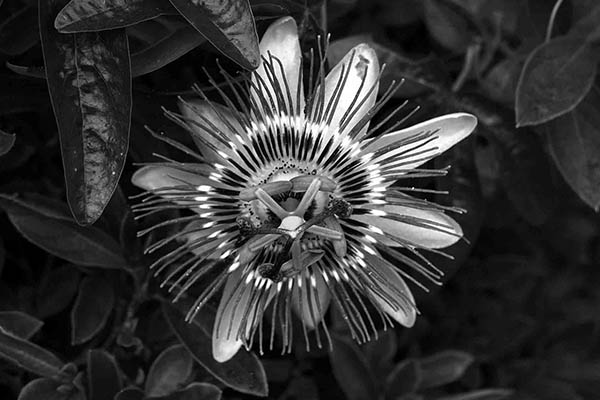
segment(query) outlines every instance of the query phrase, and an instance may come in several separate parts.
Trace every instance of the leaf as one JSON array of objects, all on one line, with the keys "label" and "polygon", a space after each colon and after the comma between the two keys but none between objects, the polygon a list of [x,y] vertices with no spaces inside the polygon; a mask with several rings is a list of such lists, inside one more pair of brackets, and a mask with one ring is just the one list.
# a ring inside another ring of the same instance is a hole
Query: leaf
[{"label": "leaf", "polygon": [[110,237],[95,227],[82,227],[75,223],[63,204],[35,195],[28,195],[22,199],[0,194],[0,205],[7,213],[10,220],[24,237],[39,247],[56,256],[80,265],[105,268],[120,268],[126,265],[118,244]]},{"label": "leaf", "polygon": [[468,23],[466,19],[443,1],[437,0],[425,0],[424,4],[425,22],[430,33],[434,39],[444,47],[457,53],[463,53],[470,43],[471,37],[468,28]]},{"label": "leaf", "polygon": [[600,39],[600,6],[596,6],[590,10],[578,21],[574,25],[570,31],[568,36],[580,37],[587,41],[591,42],[596,41]]},{"label": "leaf", "polygon": [[96,335],[105,325],[107,320],[111,313],[115,302],[113,287],[108,281],[101,277],[94,276],[84,278],[80,285],[78,296],[71,312],[71,341],[72,345],[77,345],[86,342]]},{"label": "leaf", "polygon": [[469,354],[461,351],[448,350],[433,355],[429,357],[420,360],[421,378],[420,389],[435,388],[455,381],[462,377],[466,370],[473,361],[473,357]]},{"label": "leaf", "polygon": [[17,337],[27,340],[31,338],[36,333],[37,333],[44,323],[36,318],[19,311],[0,311],[0,328]]},{"label": "leaf", "polygon": [[131,70],[132,77],[138,77],[155,71],[161,68],[186,54],[190,51],[197,47],[205,41],[204,37],[191,27],[186,27],[179,29],[165,37],[161,40],[142,50],[131,55],[132,72]]},{"label": "leaf", "polygon": [[334,375],[340,387],[346,395],[349,400],[366,400],[378,398],[378,393],[376,389],[373,376],[364,357],[356,347],[356,345],[336,335],[332,335],[333,351],[329,353],[330,361]]},{"label": "leaf", "polygon": [[573,111],[544,125],[543,129],[550,153],[564,178],[574,191],[578,194],[580,198],[597,211],[600,210],[600,110],[600,93],[595,86],[582,103]]},{"label": "leaf", "polygon": [[535,125],[549,121],[574,109],[590,90],[594,81],[597,61],[594,52],[588,44],[577,37],[566,36],[552,40],[539,46],[528,56],[518,82],[516,96],[516,116],[517,126]]},{"label": "leaf", "polygon": [[34,46],[39,40],[39,33],[37,21],[37,11],[35,7],[26,6],[5,20],[0,26],[0,52],[10,56],[22,54]]},{"label": "leaf", "polygon": [[416,392],[420,385],[421,381],[421,371],[419,363],[415,360],[411,359],[407,359],[397,364],[394,368],[388,375],[385,380],[385,389],[386,397],[395,399]]},{"label": "leaf", "polygon": [[176,10],[166,1],[162,0],[108,0],[100,2],[96,0],[71,0],[58,14],[54,22],[55,29],[63,33],[68,33],[98,31],[121,28],[133,25],[163,15],[172,14],[176,14]]},{"label": "leaf", "polygon": [[53,269],[45,279],[41,279],[42,283],[38,289],[36,297],[36,315],[43,319],[54,315],[65,309],[76,294],[78,290],[80,279],[80,274],[76,267],[71,265],[64,265],[58,268]]},{"label": "leaf", "polygon": [[195,360],[217,379],[226,385],[240,392],[258,396],[267,397],[268,389],[265,372],[258,358],[252,352],[240,351],[230,360],[224,363],[217,362],[212,356],[212,326],[214,322],[214,312],[208,308],[204,309],[191,324],[184,321],[184,315],[171,306],[163,305],[163,313],[171,328],[180,341],[187,349]]},{"label": "leaf", "polygon": [[35,344],[24,339],[20,338],[1,328],[0,329],[0,357],[10,361],[22,368],[37,375],[45,377],[53,377],[60,373],[63,363],[54,354]]},{"label": "leaf", "polygon": [[189,379],[192,372],[193,361],[187,349],[181,345],[174,345],[162,351],[153,363],[149,371],[146,379],[145,392],[147,397],[156,397],[165,396],[181,388],[185,382]]},{"label": "leaf", "polygon": [[161,400],[220,400],[222,393],[221,389],[214,385],[209,383],[202,383],[196,382],[191,384],[182,390],[161,398]]},{"label": "leaf", "polygon": [[260,64],[260,55],[255,24],[251,9],[248,0],[209,0],[200,2],[193,0],[170,0],[173,5],[187,20],[195,28],[212,44],[225,55],[246,69],[256,69]]},{"label": "leaf", "polygon": [[12,71],[20,75],[28,77],[41,79],[45,79],[45,69],[42,67],[29,66],[24,66],[13,64],[9,62],[6,62],[6,67]]},{"label": "leaf", "polygon": [[131,88],[130,65],[127,37],[124,29],[95,33],[61,34],[56,31],[53,25],[55,15],[64,4],[64,0],[40,0],[40,28],[46,73],[50,95],[59,131],[67,191],[67,198],[72,212],[78,223],[85,225],[93,223],[101,214],[116,187],[123,168],[128,145],[131,108]]},{"label": "leaf", "polygon": [[437,398],[437,400],[501,400],[506,399],[513,394],[513,390],[501,389],[485,389],[481,390],[475,390],[475,391]]},{"label": "leaf", "polygon": [[110,354],[103,350],[97,349],[88,350],[87,357],[87,366],[89,390],[90,391],[89,400],[96,400],[113,399],[120,390],[122,385],[120,373],[114,357]]},{"label": "leaf", "polygon": [[14,144],[15,143],[16,135],[14,134],[5,133],[4,131],[0,130],[0,156],[4,155],[10,151]]},{"label": "leaf", "polygon": [[46,378],[39,378],[29,382],[21,391],[17,400],[85,400],[85,396],[77,388],[73,387],[69,390],[62,390],[64,386],[59,382]]},{"label": "leaf", "polygon": [[145,398],[144,392],[136,387],[129,387],[122,390],[116,395],[115,394],[114,400],[144,400]]}]

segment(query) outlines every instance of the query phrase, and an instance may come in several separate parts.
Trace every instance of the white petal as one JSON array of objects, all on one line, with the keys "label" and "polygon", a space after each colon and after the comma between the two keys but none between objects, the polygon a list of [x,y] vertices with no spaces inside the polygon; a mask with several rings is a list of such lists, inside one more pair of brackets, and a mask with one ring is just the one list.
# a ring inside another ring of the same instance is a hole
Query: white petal
[{"label": "white petal", "polygon": [[[328,74],[325,79],[324,99],[325,111],[331,103],[327,118],[331,118],[330,127],[338,128],[343,121],[344,127],[343,131],[348,132],[363,118],[375,103],[379,85],[378,78],[380,70],[377,56],[374,50],[366,44],[359,44],[349,51],[346,55]],[[369,127],[367,123],[357,137],[362,137]],[[341,89],[336,89],[346,75],[347,77]],[[349,111],[348,116],[342,121],[343,117]],[[317,88],[317,98],[319,95],[319,88]],[[352,113],[352,118],[347,119]]]},{"label": "white petal", "polygon": [[[412,327],[415,322],[417,314],[413,295],[403,278],[399,275],[389,263],[377,257],[368,256],[365,261],[381,275],[388,285],[394,288],[393,290],[382,285],[380,289],[385,291],[385,297],[372,290],[370,291],[375,301],[381,308],[384,311],[401,324],[406,327]],[[390,301],[395,305],[396,311],[388,302]],[[387,296],[388,301],[384,300]]]},{"label": "white petal", "polygon": [[221,158],[215,153],[215,149],[224,152],[228,154],[231,150],[213,135],[222,135],[229,138],[233,138],[235,134],[242,131],[243,128],[234,114],[229,108],[202,100],[197,99],[195,100],[178,101],[178,105],[183,116],[195,122],[186,121],[193,131],[192,136],[193,140],[201,151],[203,156],[210,162],[220,162]]},{"label": "white petal", "polygon": [[[252,74],[252,80],[260,89],[268,103],[272,98],[274,104],[280,103],[275,93],[281,93],[284,99],[285,109],[301,115],[304,109],[304,98],[303,85],[300,79],[300,71],[302,63],[302,54],[299,42],[297,25],[293,17],[283,17],[271,24],[265,33],[260,43],[261,56],[273,67],[274,75],[262,59],[261,66]],[[252,95],[262,109],[260,98],[253,89]],[[290,100],[288,96],[288,89],[292,104],[294,110],[290,110]],[[279,59],[281,66],[276,60],[270,61],[272,57]]]},{"label": "white petal", "polygon": [[[473,115],[465,113],[455,113],[438,117],[401,130],[384,135],[369,142],[362,152],[364,154],[382,150],[389,149],[382,157],[388,161],[392,160],[400,153],[401,160],[400,169],[410,169],[415,168],[447,150],[468,136],[476,128],[477,120]],[[417,138],[427,132],[435,132],[435,135]]]},{"label": "white petal", "polygon": [[[139,169],[133,175],[131,179],[133,184],[143,189],[151,191],[156,190],[183,186],[188,184],[194,186],[206,185],[215,186],[215,182],[197,174],[170,167],[162,166],[154,166],[150,165]],[[202,167],[199,163],[197,167]]]},{"label": "white petal", "polygon": [[[313,273],[314,279],[314,285],[309,277],[310,290],[307,287],[307,280],[303,279],[303,285],[300,290],[296,284],[293,290],[292,296],[292,306],[297,316],[301,318],[309,329],[315,329],[321,321],[329,306],[331,300],[331,296],[329,289],[320,273]],[[309,291],[310,293],[310,304],[308,300]],[[302,297],[300,302],[298,291]]]},{"label": "white petal", "polygon": [[[443,248],[453,245],[462,237],[463,233],[460,225],[447,215],[441,212],[433,210],[427,210],[395,205],[387,205],[379,209],[387,213],[387,217],[394,217],[407,218],[413,221],[413,225],[409,222],[403,222],[382,216],[369,214],[357,215],[352,216],[353,219],[373,226],[382,230],[385,235],[380,236],[376,239],[386,245],[398,247],[399,243],[385,237],[387,235],[408,242],[422,248],[436,249]],[[428,227],[418,226],[414,224],[424,224]]]}]

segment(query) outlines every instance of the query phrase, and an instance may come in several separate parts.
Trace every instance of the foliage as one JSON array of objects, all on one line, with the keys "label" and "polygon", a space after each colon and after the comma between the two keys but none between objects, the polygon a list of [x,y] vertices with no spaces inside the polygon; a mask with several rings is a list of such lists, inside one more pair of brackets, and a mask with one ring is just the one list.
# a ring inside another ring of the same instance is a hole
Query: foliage
[{"label": "foliage", "polygon": [[[167,399],[308,398],[470,400],[524,399],[528,400],[597,399],[600,393],[600,359],[597,336],[597,273],[600,197],[600,103],[597,74],[600,6],[591,0],[241,0],[237,1],[141,0],[0,0],[0,202],[0,397],[4,399]],[[135,221],[131,208],[137,191],[128,183],[135,163],[151,162],[154,153],[169,156],[171,151],[144,130],[165,131],[192,146],[191,140],[162,116],[161,107],[176,109],[177,96],[193,95],[190,86],[219,82],[219,66],[233,73],[258,67],[260,60],[258,36],[274,18],[290,14],[298,21],[305,53],[328,33],[332,34],[326,60],[332,65],[357,43],[369,42],[385,65],[381,86],[386,87],[394,80],[404,80],[392,103],[399,104],[406,99],[421,108],[408,122],[451,111],[469,111],[479,118],[475,137],[443,157],[439,166],[452,165],[450,173],[433,188],[452,192],[438,201],[469,210],[458,218],[470,243],[462,242],[448,250],[454,259],[434,259],[451,278],[445,287],[423,296],[420,316],[414,329],[381,329],[378,339],[359,347],[350,340],[341,316],[332,309],[332,347],[305,352],[300,337],[291,354],[241,352],[222,365],[211,357],[210,334],[214,320],[212,304],[190,325],[183,320],[184,305],[171,305],[147,269],[157,256],[143,251],[146,242],[135,234],[146,227]]]}]

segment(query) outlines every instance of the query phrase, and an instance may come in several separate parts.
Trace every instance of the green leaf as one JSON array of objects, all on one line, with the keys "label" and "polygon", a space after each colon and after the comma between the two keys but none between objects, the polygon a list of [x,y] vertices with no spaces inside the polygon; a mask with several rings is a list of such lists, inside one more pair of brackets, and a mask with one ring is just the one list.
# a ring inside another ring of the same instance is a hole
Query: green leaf
[{"label": "green leaf", "polygon": [[207,40],[194,29],[190,27],[184,27],[171,33],[159,41],[131,55],[132,71],[132,77],[138,77],[155,71],[161,68],[186,54]]},{"label": "green leaf", "polygon": [[457,53],[463,53],[468,46],[471,40],[471,35],[468,29],[468,21],[454,9],[443,1],[437,0],[425,0],[424,4],[425,22],[432,37],[445,48]]},{"label": "green leaf", "polygon": [[145,398],[144,392],[136,387],[129,387],[122,390],[117,394],[115,395],[114,400],[144,400]]},{"label": "green leaf", "polygon": [[24,369],[39,376],[48,377],[53,377],[60,373],[63,363],[53,354],[49,351],[33,343],[16,336],[0,327],[0,357],[12,362]]},{"label": "green leaf", "polygon": [[501,400],[509,398],[513,394],[513,390],[501,389],[484,389],[480,390],[477,390],[465,393],[437,398],[437,400]]},{"label": "green leaf", "polygon": [[41,67],[31,66],[24,66],[13,64],[9,62],[6,62],[6,67],[12,71],[20,75],[33,78],[44,79],[46,78],[45,72],[45,68]]},{"label": "green leaf", "polygon": [[78,296],[71,312],[71,344],[76,345],[86,342],[96,335],[104,326],[113,309],[115,298],[112,285],[102,277],[94,276],[84,278],[80,285]]},{"label": "green leaf", "polygon": [[224,363],[217,362],[212,356],[212,326],[214,322],[214,312],[206,307],[198,315],[192,323],[185,322],[184,315],[171,306],[163,305],[163,313],[174,333],[191,354],[193,358],[217,379],[226,385],[240,392],[258,396],[266,397],[268,393],[268,386],[264,369],[258,358],[252,353],[241,350],[230,360]]},{"label": "green leaf", "polygon": [[19,311],[0,311],[0,328],[17,337],[27,340],[31,338],[36,333],[37,333],[44,323],[36,318]]},{"label": "green leaf", "polygon": [[221,400],[222,391],[216,386],[212,384],[208,383],[202,383],[196,382],[191,384],[182,390],[161,398],[161,400]]},{"label": "green leaf", "polygon": [[594,52],[582,38],[566,36],[552,40],[539,46],[528,56],[518,82],[516,94],[516,116],[517,126],[535,125],[549,121],[574,109],[589,91],[592,86],[596,72],[597,60]]},{"label": "green leaf", "polygon": [[600,211],[600,91],[595,87],[575,110],[561,117],[546,124],[542,127],[551,155],[564,178],[581,199],[597,211]]},{"label": "green leaf", "polygon": [[34,46],[39,40],[39,33],[37,21],[37,11],[35,7],[26,6],[5,20],[0,26],[0,52],[10,56],[22,54]]},{"label": "green leaf", "polygon": [[433,355],[429,357],[420,360],[421,378],[420,389],[435,388],[455,381],[461,378],[464,373],[473,361],[473,357],[469,354],[461,351],[448,350]]},{"label": "green leaf", "polygon": [[64,390],[64,386],[60,383],[47,378],[39,378],[29,382],[28,384],[24,386],[19,395],[18,400],[85,400],[85,396],[77,388],[73,387],[69,388],[69,390]]},{"label": "green leaf", "polygon": [[5,133],[4,131],[0,130],[0,156],[4,155],[10,151],[14,144],[16,139],[16,135],[14,134]]},{"label": "green leaf", "polygon": [[39,0],[40,28],[46,73],[50,95],[59,131],[67,191],[67,198],[72,212],[79,224],[92,224],[101,214],[116,187],[123,168],[128,146],[131,108],[131,85],[129,51],[125,29],[106,31],[95,33],[61,34],[54,29],[54,18],[65,2],[61,0]]},{"label": "green leaf", "polygon": [[100,230],[94,227],[82,227],[75,223],[63,204],[34,195],[29,195],[22,199],[0,194],[0,205],[7,213],[10,220],[25,238],[50,253],[74,263],[86,266],[106,268],[120,268],[126,265],[118,244],[110,237]]},{"label": "green leaf", "polygon": [[403,361],[396,365],[392,371],[388,375],[385,380],[385,387],[386,397],[391,398],[396,398],[416,392],[420,385],[421,381],[421,371],[419,363],[415,360],[409,359]]},{"label": "green leaf", "polygon": [[89,390],[89,400],[96,400],[113,399],[120,390],[122,385],[120,373],[116,361],[112,355],[103,350],[98,349],[88,350],[87,357],[87,366]]},{"label": "green leaf", "polygon": [[184,383],[188,381],[192,372],[193,361],[187,349],[181,345],[174,345],[167,348],[161,352],[153,363],[148,373],[145,386],[145,392],[147,397],[157,397],[169,395],[182,387]]},{"label": "green leaf", "polygon": [[569,36],[580,37],[587,41],[592,42],[600,40],[600,5],[590,10],[578,21],[575,24],[569,32]]},{"label": "green leaf", "polygon": [[64,265],[50,271],[47,277],[40,279],[42,284],[37,288],[36,299],[36,315],[43,319],[55,315],[66,308],[76,294],[78,290],[81,274],[75,266],[71,265]]},{"label": "green leaf", "polygon": [[96,0],[71,0],[58,14],[54,22],[55,27],[59,32],[68,33],[97,31],[121,28],[133,25],[163,15],[172,14],[176,14],[176,10],[166,0],[108,0],[100,2]]},{"label": "green leaf", "polygon": [[173,5],[187,20],[195,28],[212,44],[225,55],[246,69],[256,69],[260,64],[260,55],[255,24],[251,9],[248,0],[209,0],[200,2],[192,0],[170,0]]},{"label": "green leaf", "polygon": [[340,387],[346,395],[349,400],[366,400],[378,398],[378,394],[372,374],[364,357],[354,343],[336,335],[332,335],[333,351],[329,353],[329,357],[334,375]]}]

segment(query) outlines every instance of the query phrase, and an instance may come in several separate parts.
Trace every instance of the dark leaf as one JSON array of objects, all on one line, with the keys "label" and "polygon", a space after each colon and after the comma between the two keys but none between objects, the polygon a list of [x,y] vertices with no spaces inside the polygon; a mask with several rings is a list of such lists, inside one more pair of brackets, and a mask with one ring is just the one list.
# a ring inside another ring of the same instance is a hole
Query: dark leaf
[{"label": "dark leaf", "polygon": [[132,72],[131,70],[132,77],[136,77],[150,73],[159,69],[179,58],[195,48],[205,41],[204,37],[191,27],[186,27],[179,29],[165,37],[161,40],[142,50],[131,55]]},{"label": "dark leaf", "polygon": [[243,67],[249,69],[256,69],[260,63],[260,55],[256,30],[254,20],[248,0],[211,0],[200,2],[189,0],[170,0],[177,10],[212,44],[225,55]]},{"label": "dark leaf", "polygon": [[191,324],[184,321],[184,315],[171,306],[163,305],[163,312],[170,326],[180,341],[192,355],[194,359],[216,378],[226,385],[238,391],[258,396],[267,396],[268,390],[265,372],[258,358],[252,353],[241,350],[230,360],[224,363],[217,362],[212,356],[212,326],[214,322],[214,314],[206,307]]},{"label": "dark leaf", "polygon": [[376,371],[380,368],[386,368],[392,361],[397,351],[397,342],[396,333],[394,329],[390,329],[378,333],[379,337],[375,340],[365,343],[362,347],[364,353],[371,367]]},{"label": "dark leaf", "polygon": [[45,67],[26,66],[16,65],[6,61],[6,67],[10,70],[20,75],[33,78],[44,79],[46,78],[45,73]]},{"label": "dark leaf", "polygon": [[167,14],[176,14],[176,10],[167,1],[161,0],[108,0],[100,2],[93,0],[72,0],[57,14],[54,24],[55,28],[61,32],[68,33],[97,31],[121,28],[129,26]]},{"label": "dark leaf", "polygon": [[145,396],[143,391],[135,387],[129,387],[122,390],[117,394],[115,395],[114,400],[144,400]]},{"label": "dark leaf", "polygon": [[0,328],[17,337],[27,340],[31,338],[43,326],[43,322],[25,313],[18,311],[2,311],[0,314]]},{"label": "dark leaf", "polygon": [[473,361],[473,357],[467,353],[459,351],[448,350],[433,355],[424,359],[420,359],[421,377],[420,388],[423,389],[438,387],[455,381],[461,378],[465,371]]},{"label": "dark leaf", "polygon": [[79,293],[71,313],[71,324],[72,328],[71,337],[71,343],[75,345],[83,343],[89,340],[101,330],[105,326],[106,322],[112,311],[115,299],[112,285],[106,279],[96,276],[91,276],[84,279],[81,283],[79,289]]},{"label": "dark leaf", "polygon": [[600,39],[600,6],[596,6],[590,10],[574,25],[569,33],[569,36],[578,37],[588,41],[596,41]]},{"label": "dark leaf", "polygon": [[75,223],[63,204],[46,199],[40,196],[30,195],[22,199],[0,194],[0,205],[7,213],[11,221],[23,236],[33,243],[52,254],[72,262],[76,264],[106,268],[121,268],[126,264],[123,258],[118,244],[110,237],[95,227],[82,227]]},{"label": "dark leaf", "polygon": [[505,389],[483,389],[455,395],[450,396],[446,396],[438,398],[437,400],[501,400],[509,398],[513,393],[513,391]]},{"label": "dark leaf", "polygon": [[197,382],[191,384],[182,390],[161,398],[161,400],[221,400],[222,391],[216,386],[212,384],[208,383],[201,383]]},{"label": "dark leaf", "polygon": [[91,224],[100,216],[116,187],[123,168],[128,145],[131,105],[130,63],[127,37],[124,29],[96,33],[60,34],[54,28],[54,17],[64,4],[63,0],[40,0],[40,28],[48,86],[59,131],[67,191],[67,198],[73,215],[80,224]]},{"label": "dark leaf", "polygon": [[46,377],[54,377],[59,373],[64,364],[54,354],[33,343],[15,336],[4,329],[0,328],[0,357],[10,361],[22,368],[34,374]]},{"label": "dark leaf", "polygon": [[145,391],[147,397],[157,397],[169,395],[182,387],[190,377],[193,365],[193,361],[187,349],[181,345],[174,345],[161,352],[153,363],[146,378]]},{"label": "dark leaf", "polygon": [[27,6],[14,14],[0,25],[0,52],[10,56],[18,55],[23,53],[35,45],[39,40],[39,33],[37,19],[37,11],[35,7]]},{"label": "dark leaf", "polygon": [[419,363],[416,360],[408,359],[396,365],[386,378],[385,383],[385,388],[386,396],[393,399],[416,392],[421,382],[421,371]]},{"label": "dark leaf", "polygon": [[85,400],[85,397],[81,391],[74,387],[69,388],[69,390],[64,390],[60,383],[50,379],[44,378],[39,378],[29,382],[21,391],[17,400]]},{"label": "dark leaf", "polygon": [[597,211],[600,210],[600,95],[595,87],[581,104],[573,111],[559,118],[548,123],[542,127],[551,154],[564,178],[571,187],[586,203]]},{"label": "dark leaf", "polygon": [[560,37],[537,47],[528,57],[520,76],[516,94],[516,116],[517,126],[536,125],[553,119],[574,109],[590,90],[594,81],[597,61],[595,54],[591,47],[579,37]]},{"label": "dark leaf", "polygon": [[89,400],[98,400],[113,399],[120,390],[122,385],[120,373],[116,361],[112,355],[103,350],[98,349],[88,350],[87,356],[87,360],[89,392]]},{"label": "dark leaf", "polygon": [[14,134],[5,133],[4,131],[0,130],[0,156],[1,156],[9,152],[15,143],[16,135]]},{"label": "dark leaf", "polygon": [[430,33],[433,38],[444,47],[457,53],[461,53],[465,51],[469,44],[471,39],[471,35],[468,29],[468,21],[442,0],[425,0],[424,4],[425,16],[425,22]]},{"label": "dark leaf", "polygon": [[375,386],[374,379],[368,366],[367,362],[354,343],[335,335],[332,335],[333,351],[329,353],[329,357],[334,375],[340,387],[344,392],[349,400],[368,400],[378,398],[378,393]]},{"label": "dark leaf", "polygon": [[77,268],[71,265],[65,265],[52,270],[47,278],[42,280],[42,283],[38,290],[36,298],[36,314],[42,319],[56,314],[65,309],[77,293],[81,275]]}]

